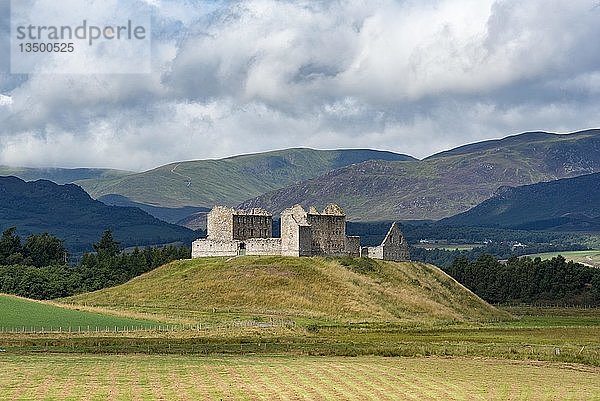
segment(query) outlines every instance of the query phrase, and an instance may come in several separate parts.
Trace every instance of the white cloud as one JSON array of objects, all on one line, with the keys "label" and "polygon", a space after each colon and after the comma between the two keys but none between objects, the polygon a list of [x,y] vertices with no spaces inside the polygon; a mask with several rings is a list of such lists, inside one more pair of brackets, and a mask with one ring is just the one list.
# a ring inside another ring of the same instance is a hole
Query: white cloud
[{"label": "white cloud", "polygon": [[0,164],[96,166],[142,169],[177,160],[213,157],[293,146],[309,146],[322,148],[371,147],[423,156],[460,144],[530,130],[569,131],[598,125],[600,86],[600,49],[595,45],[600,34],[600,9],[594,9],[592,0],[576,0],[571,2],[466,0],[390,1],[293,1],[253,0],[225,2],[173,0],[146,0],[153,13],[152,74],[35,76],[17,78],[0,71],[0,90],[10,96],[0,96],[0,106],[11,105],[0,109]]},{"label": "white cloud", "polygon": [[0,94],[0,106],[8,106],[12,105],[12,98],[9,96],[4,95]]}]

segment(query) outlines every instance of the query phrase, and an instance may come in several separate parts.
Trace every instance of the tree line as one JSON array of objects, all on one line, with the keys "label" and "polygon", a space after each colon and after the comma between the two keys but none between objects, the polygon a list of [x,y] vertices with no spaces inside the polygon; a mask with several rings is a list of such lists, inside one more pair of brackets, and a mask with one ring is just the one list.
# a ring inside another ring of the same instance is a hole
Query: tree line
[{"label": "tree line", "polygon": [[137,276],[174,260],[191,258],[190,248],[176,246],[137,248],[130,252],[123,252],[119,243],[114,239],[111,230],[105,231],[99,241],[93,245],[95,252],[84,254],[78,263],[72,266],[68,263],[69,255],[63,241],[56,237],[47,233],[31,235],[23,241],[16,233],[16,228],[12,227],[4,231],[0,239],[0,292],[36,299],[52,299],[100,289],[124,283]]},{"label": "tree line", "polygon": [[571,261],[567,262],[564,257],[560,256],[548,260],[534,259],[527,257],[520,258],[513,256],[503,264],[490,255],[483,255],[472,261],[463,256],[457,257],[451,265],[445,271],[480,297],[490,303],[506,303],[581,305],[600,306],[600,269],[589,267]]}]

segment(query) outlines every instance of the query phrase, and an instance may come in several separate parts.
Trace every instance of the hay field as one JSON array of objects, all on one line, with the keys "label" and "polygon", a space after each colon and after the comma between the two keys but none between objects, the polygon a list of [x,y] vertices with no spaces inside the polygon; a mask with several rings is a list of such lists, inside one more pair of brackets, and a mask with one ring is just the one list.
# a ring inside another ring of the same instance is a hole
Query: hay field
[{"label": "hay field", "polygon": [[0,400],[252,400],[530,400],[600,400],[600,369],[580,365],[457,358],[309,357],[274,356],[264,357],[247,356],[213,357],[117,355],[109,356],[47,354],[43,355],[0,355]]}]

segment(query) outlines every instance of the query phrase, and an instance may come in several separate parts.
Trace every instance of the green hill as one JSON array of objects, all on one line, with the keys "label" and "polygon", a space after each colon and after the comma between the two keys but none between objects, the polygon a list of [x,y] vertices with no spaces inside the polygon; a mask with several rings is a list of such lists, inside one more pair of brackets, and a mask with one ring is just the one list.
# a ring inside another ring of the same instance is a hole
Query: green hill
[{"label": "green hill", "polygon": [[600,172],[600,130],[591,130],[565,135],[542,133],[528,133],[499,140],[472,144],[433,156],[421,161],[368,161],[335,170],[323,175],[261,196],[242,203],[242,207],[262,207],[276,213],[297,203],[322,207],[331,202],[336,202],[343,206],[350,219],[363,221],[415,219],[441,219],[468,210],[494,195],[497,189],[503,186],[518,186]]},{"label": "green hill", "polygon": [[89,325],[90,329],[110,327],[144,326],[151,327],[157,323],[144,320],[127,318],[65,308],[49,302],[31,300],[14,296],[0,294],[0,330],[4,331],[17,330],[24,330],[29,331],[45,329],[46,330],[63,328],[66,332],[69,327],[73,330],[78,330],[78,327],[85,331]]},{"label": "green hill", "polygon": [[138,277],[123,285],[69,298],[68,302],[119,308],[125,305],[135,305],[139,308],[177,314],[195,312],[204,313],[226,311],[247,316],[268,315],[272,316],[351,321],[435,321],[492,319],[507,316],[474,295],[436,267],[420,263],[395,263],[365,259],[335,258],[247,257],[230,258],[211,258],[177,261]]},{"label": "green hill", "polygon": [[185,206],[204,207],[211,207],[216,204],[235,205],[245,200],[275,189],[283,188],[296,182],[317,176],[334,169],[371,159],[388,160],[415,160],[411,157],[390,152],[367,150],[332,150],[288,149],[277,151],[245,155],[217,160],[205,160],[176,163],[164,166],[148,171],[119,178],[83,180],[76,182],[95,198],[113,194],[122,195],[130,201],[143,203],[149,205],[176,208]]},{"label": "green hill", "polygon": [[134,172],[120,170],[110,169],[77,168],[73,169],[59,168],[40,168],[18,167],[0,166],[0,176],[14,176],[26,181],[33,181],[42,179],[51,181],[60,184],[64,184],[71,183],[78,180],[93,179],[107,179],[120,177],[131,174]]},{"label": "green hill", "polygon": [[123,246],[152,245],[182,241],[186,244],[199,235],[193,231],[180,226],[165,223],[136,208],[109,206],[93,199],[78,186],[71,184],[60,185],[44,180],[27,182],[15,177],[0,177],[0,231],[15,226],[22,237],[38,233],[48,232],[62,239],[71,252],[91,251],[93,243],[100,238],[104,230],[111,229],[115,237]]},{"label": "green hill", "polygon": [[600,173],[512,188],[504,188],[493,197],[464,213],[443,220],[439,223],[450,225],[458,225],[540,230],[549,229],[582,230],[595,231],[600,230]]}]

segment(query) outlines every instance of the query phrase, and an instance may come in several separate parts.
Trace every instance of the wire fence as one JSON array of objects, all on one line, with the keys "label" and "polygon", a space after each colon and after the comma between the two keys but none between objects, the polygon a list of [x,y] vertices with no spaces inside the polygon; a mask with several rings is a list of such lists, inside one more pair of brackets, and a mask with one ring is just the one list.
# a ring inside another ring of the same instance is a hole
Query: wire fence
[{"label": "wire fence", "polygon": [[249,320],[224,322],[212,324],[208,323],[168,325],[167,324],[157,325],[108,326],[96,326],[92,325],[82,326],[20,326],[4,327],[0,326],[0,334],[50,334],[105,333],[161,333],[198,331],[220,329],[245,328],[251,328],[296,327],[296,322],[289,320],[276,320],[274,319],[268,322]]}]

